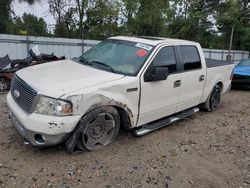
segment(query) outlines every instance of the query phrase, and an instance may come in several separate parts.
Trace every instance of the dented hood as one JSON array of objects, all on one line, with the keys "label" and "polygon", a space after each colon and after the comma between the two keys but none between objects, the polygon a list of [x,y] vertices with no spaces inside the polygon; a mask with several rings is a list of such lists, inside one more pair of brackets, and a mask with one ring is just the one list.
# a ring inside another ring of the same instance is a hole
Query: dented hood
[{"label": "dented hood", "polygon": [[71,60],[65,60],[61,61],[57,61],[29,67],[21,70],[16,73],[18,77],[19,77],[32,87],[39,91],[41,94],[53,97],[59,97],[68,93],[93,86],[99,85],[108,82],[115,80],[120,79],[125,76],[118,74],[112,73],[107,71],[101,70],[88,66],[80,64]]}]

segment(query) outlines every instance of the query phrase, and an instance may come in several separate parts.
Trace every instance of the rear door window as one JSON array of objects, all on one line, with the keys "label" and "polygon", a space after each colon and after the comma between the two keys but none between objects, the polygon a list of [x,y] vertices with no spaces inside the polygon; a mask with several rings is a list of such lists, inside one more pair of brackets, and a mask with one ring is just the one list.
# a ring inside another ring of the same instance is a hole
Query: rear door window
[{"label": "rear door window", "polygon": [[195,46],[180,46],[180,51],[182,58],[183,63],[184,71],[194,70],[196,69],[200,69],[201,67],[201,61],[198,50],[197,49]]}]

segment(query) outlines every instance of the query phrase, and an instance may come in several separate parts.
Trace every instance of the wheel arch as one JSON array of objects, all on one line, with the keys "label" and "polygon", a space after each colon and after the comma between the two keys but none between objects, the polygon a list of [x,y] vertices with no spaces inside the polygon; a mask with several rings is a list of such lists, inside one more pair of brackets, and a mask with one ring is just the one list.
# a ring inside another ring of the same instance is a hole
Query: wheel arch
[{"label": "wheel arch", "polygon": [[118,111],[120,118],[120,124],[122,128],[128,129],[132,127],[131,125],[131,121],[128,114],[126,110],[121,107],[117,106],[111,106],[113,107]]},{"label": "wheel arch", "polygon": [[110,106],[116,109],[120,117],[120,124],[122,128],[128,129],[132,127],[133,116],[132,113],[127,106],[128,105],[124,105],[120,103],[116,104],[115,102],[112,104],[107,104],[95,105],[88,110],[86,114],[83,115],[83,116],[90,112],[91,111],[92,111],[100,107],[109,106]]},{"label": "wheel arch", "polygon": [[217,84],[221,89],[221,94],[223,92],[224,86],[223,82],[222,81],[218,81],[215,85],[214,88]]},{"label": "wheel arch", "polygon": [[215,85],[214,83],[214,85],[209,93],[209,94],[205,102],[200,104],[199,107],[203,110],[210,112],[214,110],[211,110],[210,103],[209,104],[210,98],[213,92],[216,88],[216,86],[219,86],[220,90],[220,95],[222,94],[223,90],[223,82],[221,81],[217,81]]},{"label": "wheel arch", "polygon": [[125,103],[116,100],[112,98],[107,97],[103,95],[99,94],[100,95],[93,95],[89,96],[85,95],[77,95],[69,97],[68,99],[72,101],[74,110],[75,113],[84,116],[90,112],[100,107],[109,106],[111,106],[115,108],[118,112],[120,116],[121,121],[121,125],[125,128],[131,128],[134,124],[135,122],[133,112],[129,106],[124,102]]},{"label": "wheel arch", "polygon": [[211,89],[211,91],[210,91],[208,96],[207,99],[208,99],[214,90],[217,85],[220,87],[221,91],[222,94],[223,88],[223,83],[220,79],[220,81],[217,81],[215,85],[214,83],[214,85]]},{"label": "wheel arch", "polygon": [[[73,131],[72,131],[67,139],[66,138],[65,144],[68,152],[71,153],[76,153],[84,151],[91,151],[93,150],[85,145],[84,144],[82,138],[81,140],[81,135],[88,124],[89,121],[93,120],[93,117],[96,117],[102,113],[114,114],[111,116],[114,117],[119,124],[113,127],[115,132],[114,133],[115,136],[111,136],[112,140],[109,144],[113,142],[117,135],[118,135],[120,126],[119,118],[117,116],[119,112],[116,108],[111,105],[102,105],[104,106],[99,106],[89,111],[83,115],[81,116],[80,120],[77,124]],[[105,131],[108,129],[102,129]],[[99,133],[98,133],[96,134],[101,134]],[[104,145],[102,146],[107,146],[105,145]],[[106,110],[105,108],[106,106]]]}]

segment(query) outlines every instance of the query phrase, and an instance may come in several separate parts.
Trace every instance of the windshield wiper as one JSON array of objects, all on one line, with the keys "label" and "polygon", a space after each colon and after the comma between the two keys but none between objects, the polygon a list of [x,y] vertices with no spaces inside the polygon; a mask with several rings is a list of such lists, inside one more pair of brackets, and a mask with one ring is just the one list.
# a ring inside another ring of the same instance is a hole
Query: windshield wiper
[{"label": "windshield wiper", "polygon": [[105,66],[105,70],[110,71],[114,73],[116,73],[123,74],[123,73],[119,71],[114,69],[109,65],[99,61],[94,60],[92,61],[87,60],[86,58],[80,57],[81,58],[73,59],[73,60],[77,61],[83,64],[91,66],[94,66],[94,64],[98,64],[103,66],[104,68]]},{"label": "windshield wiper", "polygon": [[77,62],[78,61],[82,63],[87,65],[91,65],[92,67],[92,63],[87,60],[86,58],[80,57],[81,58],[77,58]]},{"label": "windshield wiper", "polygon": [[109,65],[99,61],[94,60],[94,61],[89,62],[92,64],[93,64],[93,63],[101,65],[108,68],[111,72],[118,72],[116,71]]}]

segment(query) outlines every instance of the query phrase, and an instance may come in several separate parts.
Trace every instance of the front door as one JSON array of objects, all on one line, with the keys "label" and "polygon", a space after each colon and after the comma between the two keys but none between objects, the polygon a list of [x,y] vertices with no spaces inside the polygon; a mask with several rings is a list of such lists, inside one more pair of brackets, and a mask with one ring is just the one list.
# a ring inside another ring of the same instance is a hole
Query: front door
[{"label": "front door", "polygon": [[166,80],[146,82],[144,80],[144,76],[141,77],[141,94],[140,107],[139,120],[137,125],[139,126],[144,124],[158,119],[169,115],[175,113],[177,106],[179,96],[180,92],[179,77],[179,72],[177,64],[176,56],[175,52],[174,47],[170,46],[166,46],[159,49],[156,55],[148,68],[152,68],[151,66],[163,67],[167,67],[169,72],[168,76]]}]

